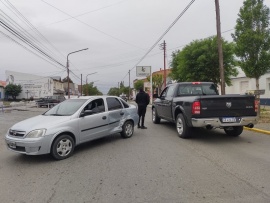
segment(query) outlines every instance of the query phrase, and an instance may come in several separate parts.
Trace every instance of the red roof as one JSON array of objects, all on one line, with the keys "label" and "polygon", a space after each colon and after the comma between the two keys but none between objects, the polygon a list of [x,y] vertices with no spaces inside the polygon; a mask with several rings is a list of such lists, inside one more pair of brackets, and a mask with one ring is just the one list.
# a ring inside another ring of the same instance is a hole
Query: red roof
[{"label": "red roof", "polygon": [[6,85],[6,81],[0,81],[0,86],[5,87]]}]

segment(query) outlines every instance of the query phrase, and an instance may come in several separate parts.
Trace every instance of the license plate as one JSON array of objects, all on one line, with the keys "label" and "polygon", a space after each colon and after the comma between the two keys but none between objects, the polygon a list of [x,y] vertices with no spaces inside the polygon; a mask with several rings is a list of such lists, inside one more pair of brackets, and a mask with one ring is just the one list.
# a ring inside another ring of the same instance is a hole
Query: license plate
[{"label": "license plate", "polygon": [[234,117],[230,117],[226,118],[222,118],[222,122],[227,123],[232,123],[236,122],[236,118]]},{"label": "license plate", "polygon": [[8,144],[10,148],[14,148],[15,150],[16,146],[16,143],[15,142],[12,142],[8,143]]}]

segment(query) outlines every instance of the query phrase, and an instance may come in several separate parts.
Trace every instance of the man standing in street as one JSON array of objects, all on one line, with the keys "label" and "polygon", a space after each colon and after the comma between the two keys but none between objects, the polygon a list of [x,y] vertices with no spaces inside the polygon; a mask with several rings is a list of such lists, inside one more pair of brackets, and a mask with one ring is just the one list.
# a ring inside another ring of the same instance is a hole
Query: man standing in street
[{"label": "man standing in street", "polygon": [[[139,92],[136,96],[136,100],[135,100],[138,106],[138,113],[139,117],[138,128],[145,129],[146,129],[148,128],[144,126],[144,122],[146,111],[147,105],[149,104],[150,100],[149,95],[143,91],[143,88],[140,88]],[[140,126],[140,122],[141,120],[141,124]]]}]

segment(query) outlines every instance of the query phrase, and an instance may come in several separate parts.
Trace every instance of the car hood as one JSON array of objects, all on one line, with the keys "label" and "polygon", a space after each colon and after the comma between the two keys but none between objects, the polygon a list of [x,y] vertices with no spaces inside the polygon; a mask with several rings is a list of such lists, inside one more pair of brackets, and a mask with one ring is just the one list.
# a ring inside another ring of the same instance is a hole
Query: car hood
[{"label": "car hood", "polygon": [[30,131],[36,129],[48,128],[48,127],[62,123],[71,119],[71,117],[69,116],[48,116],[40,115],[22,121],[17,123],[10,128],[14,130],[26,131]]}]

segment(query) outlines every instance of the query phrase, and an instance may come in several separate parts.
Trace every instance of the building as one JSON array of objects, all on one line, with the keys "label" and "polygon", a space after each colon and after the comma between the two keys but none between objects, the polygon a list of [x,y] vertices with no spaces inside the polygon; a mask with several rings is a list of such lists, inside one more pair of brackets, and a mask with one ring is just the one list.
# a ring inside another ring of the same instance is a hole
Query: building
[{"label": "building", "polygon": [[61,78],[59,77],[46,77],[23,73],[11,71],[6,71],[6,85],[11,84],[21,85],[22,89],[22,92],[18,95],[17,99],[26,99],[35,98],[33,99],[41,98],[46,96],[59,95],[64,95],[64,91],[63,82],[61,82]]},{"label": "building", "polygon": [[[136,82],[140,80],[144,81],[144,91],[148,93],[149,95],[150,93],[151,85],[147,78],[142,78],[144,79],[137,79],[133,80],[133,87]],[[171,69],[166,69],[166,85],[170,84],[172,81],[172,80],[169,76],[170,72],[171,74]],[[160,94],[161,90],[164,89],[164,85],[163,82],[160,86],[155,89],[153,89],[153,94]],[[159,71],[156,71],[152,73],[152,77],[156,75],[160,75],[164,76],[164,68],[163,70],[161,67]],[[136,90],[133,90],[132,94],[133,98],[137,93]]]},{"label": "building", "polygon": [[[239,68],[238,69],[239,73],[238,74],[236,77],[233,77],[231,78],[232,86],[226,86],[225,90],[226,94],[245,94],[250,91],[252,90],[256,90],[256,81],[254,78],[250,78],[246,77],[245,73]],[[259,79],[259,89],[264,91],[264,94],[260,95],[260,101],[261,105],[270,105],[270,71],[269,71]]]},{"label": "building", "polygon": [[3,100],[5,98],[4,89],[6,85],[6,82],[4,81],[0,81],[0,100]]}]

